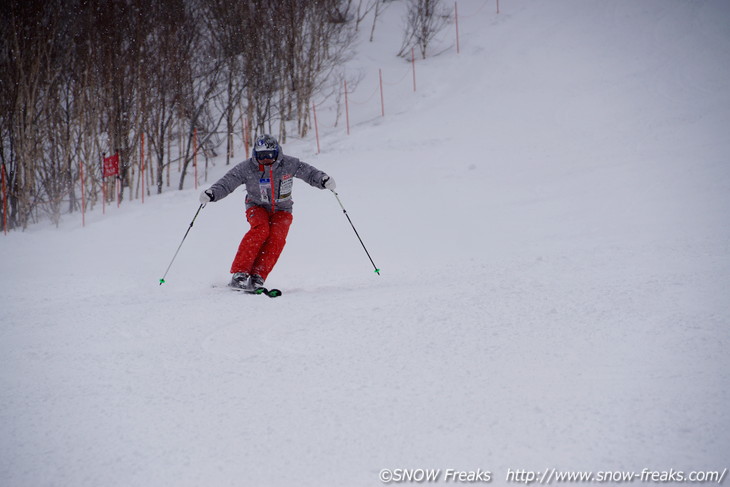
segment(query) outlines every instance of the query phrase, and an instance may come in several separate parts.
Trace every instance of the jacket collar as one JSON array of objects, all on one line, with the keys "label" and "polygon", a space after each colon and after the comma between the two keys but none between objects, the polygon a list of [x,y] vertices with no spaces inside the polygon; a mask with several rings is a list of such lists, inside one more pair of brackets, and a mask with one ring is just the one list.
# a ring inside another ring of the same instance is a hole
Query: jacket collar
[{"label": "jacket collar", "polygon": [[265,165],[261,163],[252,156],[250,159],[251,163],[261,172],[267,171],[269,169],[275,169],[281,164],[282,158],[282,154],[280,153],[276,160],[270,165]]}]

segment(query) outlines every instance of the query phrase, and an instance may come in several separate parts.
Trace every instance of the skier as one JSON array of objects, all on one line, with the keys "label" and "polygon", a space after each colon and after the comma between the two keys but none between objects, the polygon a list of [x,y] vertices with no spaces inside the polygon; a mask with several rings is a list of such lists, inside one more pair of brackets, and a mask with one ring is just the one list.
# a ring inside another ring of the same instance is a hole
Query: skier
[{"label": "skier", "polygon": [[292,212],[292,197],[293,177],[300,178],[312,186],[322,189],[335,190],[335,181],[324,172],[292,156],[284,155],[278,142],[273,136],[265,134],[258,137],[255,141],[251,157],[235,166],[219,180],[200,194],[200,204],[205,204],[223,199],[241,185],[246,185],[246,215],[250,228],[241,241],[231,267],[232,278],[229,287],[253,293],[258,289],[262,288],[267,277],[275,265],[285,245],[288,232],[293,219]]}]

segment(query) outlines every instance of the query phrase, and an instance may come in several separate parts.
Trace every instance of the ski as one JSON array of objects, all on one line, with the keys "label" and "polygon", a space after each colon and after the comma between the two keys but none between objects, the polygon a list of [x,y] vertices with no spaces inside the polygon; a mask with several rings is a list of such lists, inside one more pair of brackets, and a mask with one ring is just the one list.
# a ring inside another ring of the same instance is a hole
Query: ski
[{"label": "ski", "polygon": [[273,298],[278,297],[282,295],[282,291],[278,289],[268,289],[264,287],[260,287],[255,289],[252,293],[255,294],[262,294],[266,295],[271,298]]},{"label": "ski", "polygon": [[230,286],[226,286],[230,289],[234,291],[246,294],[259,295],[265,295],[271,298],[279,297],[283,294],[281,290],[277,289],[269,289],[264,287],[260,287],[252,290],[248,289],[242,289]]},{"label": "ski", "polygon": [[238,293],[249,294],[262,294],[267,296],[271,298],[277,298],[283,294],[285,294],[279,289],[270,289],[266,287],[259,287],[255,289],[242,289],[238,287],[234,287],[229,284],[224,285],[218,284],[213,284],[212,287],[217,288],[225,288],[229,289]]},{"label": "ski", "polygon": [[278,289],[269,289],[264,287],[260,287],[252,290],[250,289],[244,289],[238,288],[228,285],[221,285],[215,284],[211,287],[216,288],[226,288],[233,291],[245,294],[260,295],[265,295],[271,298],[280,297],[284,293]]},{"label": "ski", "polygon": [[264,287],[261,287],[254,289],[253,293],[256,294],[264,294],[271,298],[277,298],[281,295],[281,291],[277,289],[268,289]]}]

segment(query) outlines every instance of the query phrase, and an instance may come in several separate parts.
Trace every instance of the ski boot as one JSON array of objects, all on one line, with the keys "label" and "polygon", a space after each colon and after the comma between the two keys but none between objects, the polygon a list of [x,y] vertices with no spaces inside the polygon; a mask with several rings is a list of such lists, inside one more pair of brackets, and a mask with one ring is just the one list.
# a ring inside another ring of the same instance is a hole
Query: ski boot
[{"label": "ski boot", "polygon": [[251,276],[247,273],[239,272],[233,274],[232,278],[229,284],[229,287],[246,292],[250,292],[254,289],[251,283]]}]

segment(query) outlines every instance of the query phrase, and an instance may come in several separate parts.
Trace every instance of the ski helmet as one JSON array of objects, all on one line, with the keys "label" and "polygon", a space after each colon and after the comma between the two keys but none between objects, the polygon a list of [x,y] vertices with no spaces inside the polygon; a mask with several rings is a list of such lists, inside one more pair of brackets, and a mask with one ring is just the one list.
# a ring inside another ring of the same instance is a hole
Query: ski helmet
[{"label": "ski helmet", "polygon": [[253,155],[256,160],[261,161],[265,159],[270,159],[275,161],[279,157],[280,147],[276,138],[268,134],[264,134],[256,138],[253,149]]}]

